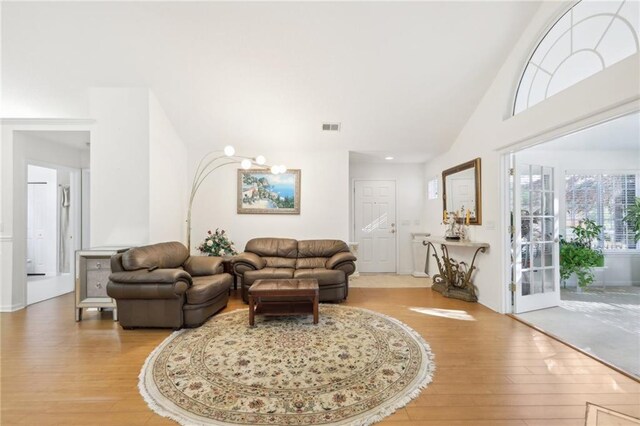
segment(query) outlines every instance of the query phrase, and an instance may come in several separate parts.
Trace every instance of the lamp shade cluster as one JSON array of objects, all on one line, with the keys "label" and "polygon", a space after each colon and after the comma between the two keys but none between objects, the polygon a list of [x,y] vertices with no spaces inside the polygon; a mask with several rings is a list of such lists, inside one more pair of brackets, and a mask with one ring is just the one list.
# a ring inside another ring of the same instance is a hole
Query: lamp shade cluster
[{"label": "lamp shade cluster", "polygon": [[[259,155],[254,158],[244,158],[240,161],[240,165],[243,169],[247,170],[251,168],[254,163],[260,166],[264,166],[266,162],[266,158],[262,155]],[[274,165],[269,167],[272,174],[281,174],[286,172],[287,168],[283,165]],[[224,154],[228,157],[235,157],[235,149],[232,145],[228,145],[223,149]]]}]

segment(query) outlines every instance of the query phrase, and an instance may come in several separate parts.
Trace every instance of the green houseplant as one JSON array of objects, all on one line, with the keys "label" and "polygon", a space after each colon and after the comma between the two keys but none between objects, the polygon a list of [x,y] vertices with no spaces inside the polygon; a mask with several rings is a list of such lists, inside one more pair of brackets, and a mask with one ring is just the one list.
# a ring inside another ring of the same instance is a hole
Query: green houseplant
[{"label": "green houseplant", "polygon": [[634,237],[636,242],[640,241],[640,197],[635,197],[635,204],[631,205],[627,210],[627,215],[622,220],[630,225],[634,232]]},{"label": "green houseplant", "polygon": [[578,226],[572,228],[574,236],[570,242],[562,237],[560,239],[560,277],[563,282],[570,278],[572,274],[576,275],[578,284],[581,288],[585,288],[593,282],[595,278],[593,268],[604,266],[604,256],[601,250],[593,245],[602,231],[602,226],[598,225],[592,220],[586,219],[579,222]]}]

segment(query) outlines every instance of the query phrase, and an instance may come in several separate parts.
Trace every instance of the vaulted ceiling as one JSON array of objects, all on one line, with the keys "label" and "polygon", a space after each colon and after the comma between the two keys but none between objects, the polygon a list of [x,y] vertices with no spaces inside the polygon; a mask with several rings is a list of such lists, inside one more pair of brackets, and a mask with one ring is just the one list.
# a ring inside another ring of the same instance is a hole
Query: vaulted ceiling
[{"label": "vaulted ceiling", "polygon": [[[448,149],[486,91],[509,52],[539,6],[539,2],[351,2],[347,3],[297,2],[269,3],[218,2],[2,3],[2,75],[4,116],[87,116],[87,89],[91,87],[148,86],[156,94],[182,139],[191,146],[219,146],[229,143],[272,150],[319,149],[341,149],[389,154],[412,161],[423,161]],[[332,134],[321,132],[321,122],[342,122],[342,131]]]}]

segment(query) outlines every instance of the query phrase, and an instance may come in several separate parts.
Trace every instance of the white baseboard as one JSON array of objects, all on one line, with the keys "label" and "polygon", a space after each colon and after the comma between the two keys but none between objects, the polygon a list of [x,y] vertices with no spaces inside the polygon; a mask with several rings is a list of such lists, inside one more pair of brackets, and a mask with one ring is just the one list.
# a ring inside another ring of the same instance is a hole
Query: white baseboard
[{"label": "white baseboard", "polygon": [[15,304],[11,305],[1,305],[0,308],[0,312],[13,312],[25,308],[25,305],[23,304]]}]

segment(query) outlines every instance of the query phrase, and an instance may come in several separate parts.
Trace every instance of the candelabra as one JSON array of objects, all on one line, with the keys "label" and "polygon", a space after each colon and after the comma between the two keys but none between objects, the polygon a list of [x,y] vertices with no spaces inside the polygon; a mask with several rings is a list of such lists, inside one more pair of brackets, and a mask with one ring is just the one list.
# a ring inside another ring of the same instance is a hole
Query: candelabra
[{"label": "candelabra", "polygon": [[[467,210],[465,219],[462,219],[462,214],[457,211],[449,212],[445,210],[443,213],[443,225],[445,225],[445,238],[451,240],[469,240],[469,231],[468,227],[470,219],[470,212]],[[464,212],[464,208],[460,208],[460,212]]]}]

